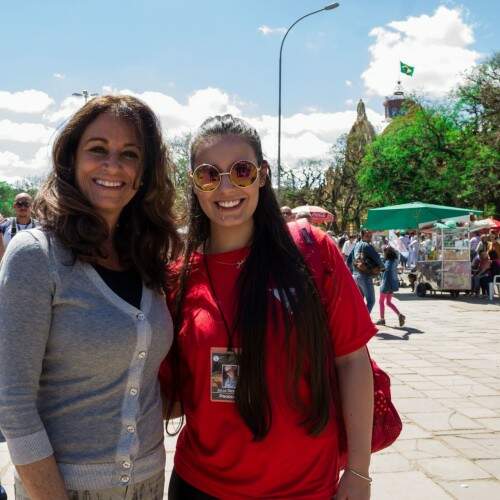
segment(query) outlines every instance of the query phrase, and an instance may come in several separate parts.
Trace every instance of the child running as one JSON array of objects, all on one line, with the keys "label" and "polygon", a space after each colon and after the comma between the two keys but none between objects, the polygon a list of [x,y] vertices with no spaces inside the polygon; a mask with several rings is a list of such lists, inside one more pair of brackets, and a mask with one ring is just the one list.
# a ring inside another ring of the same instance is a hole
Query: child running
[{"label": "child running", "polygon": [[380,317],[376,324],[379,325],[385,325],[385,304],[395,312],[398,316],[400,328],[404,326],[406,317],[402,314],[392,302],[393,293],[399,290],[399,285],[397,271],[398,254],[392,246],[386,245],[384,249],[385,270],[383,272],[380,287],[380,295],[379,299]]}]

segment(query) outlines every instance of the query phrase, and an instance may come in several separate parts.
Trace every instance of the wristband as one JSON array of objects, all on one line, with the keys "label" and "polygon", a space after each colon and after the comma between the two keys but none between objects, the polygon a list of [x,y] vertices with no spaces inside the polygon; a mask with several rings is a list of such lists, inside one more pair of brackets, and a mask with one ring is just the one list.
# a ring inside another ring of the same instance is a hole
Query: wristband
[{"label": "wristband", "polygon": [[368,482],[368,483],[372,483],[372,479],[370,476],[366,476],[361,474],[350,468],[345,469],[354,475]]}]

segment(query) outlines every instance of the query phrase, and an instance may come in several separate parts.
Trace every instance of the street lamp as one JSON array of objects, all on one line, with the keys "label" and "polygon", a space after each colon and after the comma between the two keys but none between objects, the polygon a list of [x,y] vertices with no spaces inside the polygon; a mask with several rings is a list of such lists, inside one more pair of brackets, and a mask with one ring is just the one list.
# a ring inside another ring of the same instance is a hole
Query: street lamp
[{"label": "street lamp", "polygon": [[281,92],[282,70],[282,55],[283,45],[288,34],[293,27],[299,22],[307,17],[311,16],[317,13],[324,11],[332,10],[338,7],[340,3],[336,2],[323,8],[309,13],[303,16],[298,19],[288,28],[283,37],[280,48],[279,59],[279,99],[278,122],[278,191],[278,195],[279,197],[281,186]]},{"label": "street lamp", "polygon": [[84,97],[85,102],[86,104],[89,98],[89,97],[93,97],[98,96],[98,93],[89,93],[89,91],[88,90],[84,90],[80,93],[76,93],[78,92],[72,93],[72,96],[80,97]]}]

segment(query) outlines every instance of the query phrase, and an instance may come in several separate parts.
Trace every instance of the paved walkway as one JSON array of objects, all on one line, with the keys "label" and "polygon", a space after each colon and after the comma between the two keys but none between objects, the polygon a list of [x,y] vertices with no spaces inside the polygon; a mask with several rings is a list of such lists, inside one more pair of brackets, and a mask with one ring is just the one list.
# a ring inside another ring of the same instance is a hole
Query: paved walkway
[{"label": "paved walkway", "polygon": [[[399,440],[390,448],[374,455],[372,460],[373,500],[421,500],[462,499],[491,500],[500,498],[500,304],[497,297],[494,305],[483,299],[460,298],[452,300],[446,295],[419,299],[404,288],[395,302],[407,317],[407,325],[403,328],[389,326],[381,328],[380,332],[370,345],[373,358],[391,374],[394,401],[404,420],[404,430]],[[4,445],[0,445],[0,475],[11,495],[13,471]],[[167,442],[168,460],[167,470],[171,471],[174,442],[170,438]],[[388,310],[386,319],[389,325],[397,325],[397,318]],[[376,307],[372,316],[377,319]]]}]

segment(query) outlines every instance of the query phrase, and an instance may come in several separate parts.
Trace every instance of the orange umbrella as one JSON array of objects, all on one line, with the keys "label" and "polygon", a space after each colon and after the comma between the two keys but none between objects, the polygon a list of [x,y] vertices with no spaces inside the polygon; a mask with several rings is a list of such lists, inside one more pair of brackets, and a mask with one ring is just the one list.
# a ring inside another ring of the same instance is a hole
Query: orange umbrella
[{"label": "orange umbrella", "polygon": [[324,224],[328,223],[333,222],[335,218],[333,214],[327,210],[321,207],[315,206],[306,205],[294,208],[292,211],[296,216],[303,214],[307,214],[310,218],[310,222],[314,224]]}]

